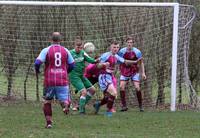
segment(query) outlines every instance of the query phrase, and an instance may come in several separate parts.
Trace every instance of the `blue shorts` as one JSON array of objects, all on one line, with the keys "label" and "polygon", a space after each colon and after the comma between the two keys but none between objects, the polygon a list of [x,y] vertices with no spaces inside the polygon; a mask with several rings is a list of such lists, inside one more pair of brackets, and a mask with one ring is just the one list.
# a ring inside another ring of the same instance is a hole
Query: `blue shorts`
[{"label": "blue shorts", "polygon": [[133,75],[128,77],[121,75],[120,77],[120,81],[128,81],[130,78],[132,81],[136,81],[140,82],[140,77],[139,73],[137,73]]},{"label": "blue shorts", "polygon": [[106,91],[109,85],[112,84],[113,84],[113,75],[111,74],[100,74],[98,78],[99,86],[102,91]]},{"label": "blue shorts", "polygon": [[51,87],[48,87],[44,88],[43,94],[43,98],[46,100],[51,100],[55,98],[56,99],[62,102],[71,101],[70,93],[69,88],[69,86],[55,86]]}]

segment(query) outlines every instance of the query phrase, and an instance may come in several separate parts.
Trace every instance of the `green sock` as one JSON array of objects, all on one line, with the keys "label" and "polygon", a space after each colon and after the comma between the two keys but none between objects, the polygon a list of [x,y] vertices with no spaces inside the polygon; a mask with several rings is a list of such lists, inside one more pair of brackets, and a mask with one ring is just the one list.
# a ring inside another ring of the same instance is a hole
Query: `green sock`
[{"label": "green sock", "polygon": [[89,103],[88,102],[92,97],[89,95],[87,95],[86,98],[85,104]]},{"label": "green sock", "polygon": [[81,96],[80,98],[79,105],[79,112],[81,113],[85,113],[85,107],[86,101],[86,97]]}]

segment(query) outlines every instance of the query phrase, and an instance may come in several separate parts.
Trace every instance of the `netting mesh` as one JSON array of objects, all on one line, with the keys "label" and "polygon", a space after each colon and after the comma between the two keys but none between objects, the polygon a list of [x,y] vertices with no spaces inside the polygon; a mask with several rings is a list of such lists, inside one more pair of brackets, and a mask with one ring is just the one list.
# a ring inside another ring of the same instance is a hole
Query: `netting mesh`
[{"label": "netting mesh", "polygon": [[[135,38],[135,46],[142,51],[144,59],[146,74],[148,79],[141,84],[144,95],[144,104],[149,107],[157,105],[168,105],[170,102],[172,55],[173,16],[173,7],[116,7],[108,6],[106,7],[98,6],[35,6],[0,5],[1,14],[0,15],[0,62],[1,66],[0,79],[0,93],[3,94],[20,96],[29,100],[40,100],[42,93],[42,82],[43,78],[41,73],[39,80],[36,79],[33,66],[34,60],[38,55],[41,49],[49,45],[49,34],[55,31],[60,31],[63,35],[64,40],[62,43],[67,49],[72,49],[75,36],[79,35],[86,41],[84,42],[90,41],[94,43],[96,47],[95,53],[98,54],[108,51],[110,40],[114,38],[119,40],[121,47],[125,47],[124,38],[129,35],[136,37]],[[194,13],[194,8],[186,6],[181,6],[180,10],[179,25],[180,23],[179,35],[177,81],[177,102],[180,104],[189,104],[196,105],[197,98],[195,92],[191,90],[189,79],[187,75],[187,63],[190,34]],[[132,105],[136,105],[137,103],[135,96],[134,88],[130,82],[127,88],[129,90],[127,100]],[[119,78],[119,73],[117,70],[116,74]]]}]

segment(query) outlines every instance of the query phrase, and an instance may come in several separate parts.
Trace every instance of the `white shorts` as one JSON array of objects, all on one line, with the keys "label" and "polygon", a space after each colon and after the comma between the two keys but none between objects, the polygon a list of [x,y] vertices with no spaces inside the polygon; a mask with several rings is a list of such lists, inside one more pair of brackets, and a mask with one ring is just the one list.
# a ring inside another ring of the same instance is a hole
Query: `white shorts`
[{"label": "white shorts", "polygon": [[133,75],[128,77],[121,75],[120,77],[120,81],[128,81],[130,78],[132,81],[136,81],[140,82],[140,75],[141,74],[137,73]]}]

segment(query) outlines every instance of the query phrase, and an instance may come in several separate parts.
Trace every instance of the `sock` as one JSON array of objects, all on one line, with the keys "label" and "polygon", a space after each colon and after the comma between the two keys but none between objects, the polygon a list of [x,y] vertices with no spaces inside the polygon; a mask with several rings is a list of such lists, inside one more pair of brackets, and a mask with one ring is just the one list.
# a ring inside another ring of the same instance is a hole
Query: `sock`
[{"label": "sock", "polygon": [[108,96],[107,107],[109,112],[113,107],[114,102],[115,98],[115,96],[111,95]]},{"label": "sock", "polygon": [[108,96],[104,96],[102,100],[101,99],[100,104],[101,106],[106,104],[108,101]]},{"label": "sock", "polygon": [[89,103],[88,102],[92,97],[92,95],[88,92],[87,92],[85,104]]},{"label": "sock", "polygon": [[69,113],[70,103],[70,102],[71,101],[67,100],[63,102],[60,102],[60,104],[62,108],[64,113],[67,114]]},{"label": "sock", "polygon": [[138,101],[139,107],[142,107],[142,95],[141,91],[136,91],[136,93]]},{"label": "sock", "polygon": [[52,123],[52,112],[51,103],[45,103],[43,106],[43,111],[46,119],[47,125]]},{"label": "sock", "polygon": [[121,102],[122,106],[125,107],[126,107],[126,94],[125,90],[121,90],[120,92]]},{"label": "sock", "polygon": [[85,111],[85,109],[86,97],[82,96],[80,97],[79,106],[79,111],[80,113],[84,113]]}]

